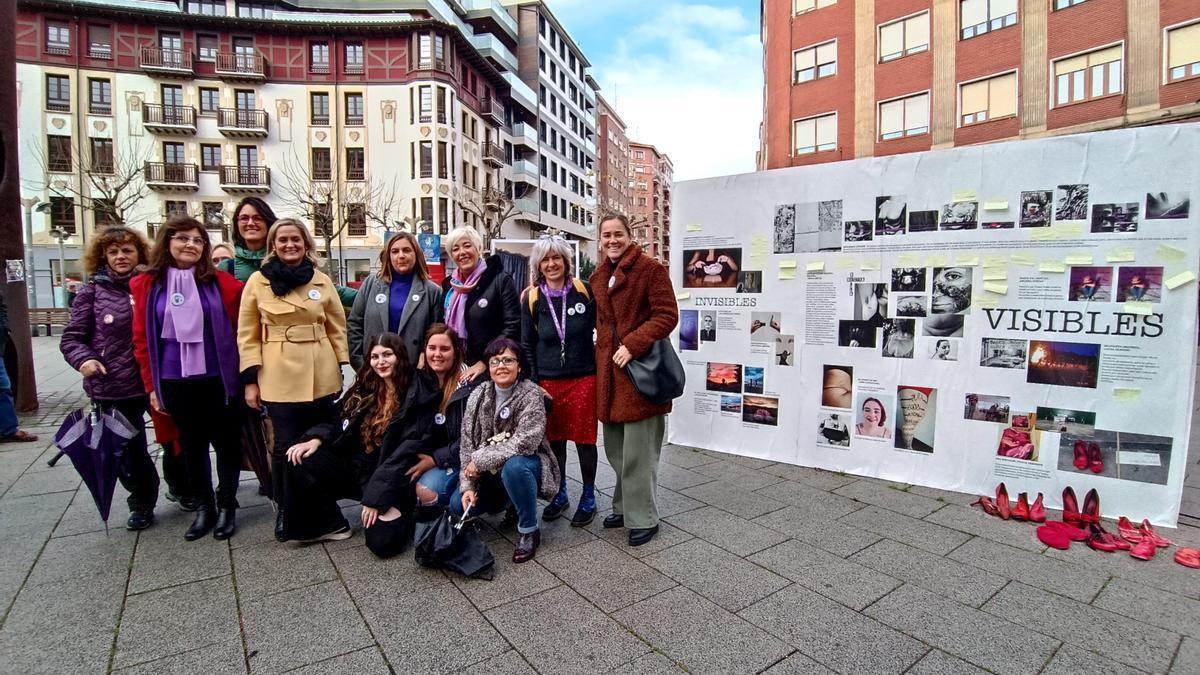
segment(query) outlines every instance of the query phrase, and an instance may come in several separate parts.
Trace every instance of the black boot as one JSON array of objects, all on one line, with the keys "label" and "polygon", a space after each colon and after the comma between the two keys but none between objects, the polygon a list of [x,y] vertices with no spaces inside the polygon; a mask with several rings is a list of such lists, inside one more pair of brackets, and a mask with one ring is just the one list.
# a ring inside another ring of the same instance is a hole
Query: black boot
[{"label": "black boot", "polygon": [[235,518],[236,508],[222,508],[219,509],[214,530],[214,538],[217,540],[226,540],[233,536],[236,530]]},{"label": "black boot", "polygon": [[288,540],[285,527],[284,499],[285,495],[285,478],[286,462],[273,460],[271,477],[272,485],[272,496],[276,509],[276,516],[274,534],[277,541],[284,542]]},{"label": "black boot", "polygon": [[274,536],[278,542],[286,542],[287,540],[284,517],[284,513],[282,507],[277,507],[275,524],[274,529]]},{"label": "black boot", "polygon": [[202,537],[212,530],[215,524],[217,517],[216,510],[214,506],[210,504],[199,509],[193,523],[185,533],[185,539],[189,541],[193,541]]}]

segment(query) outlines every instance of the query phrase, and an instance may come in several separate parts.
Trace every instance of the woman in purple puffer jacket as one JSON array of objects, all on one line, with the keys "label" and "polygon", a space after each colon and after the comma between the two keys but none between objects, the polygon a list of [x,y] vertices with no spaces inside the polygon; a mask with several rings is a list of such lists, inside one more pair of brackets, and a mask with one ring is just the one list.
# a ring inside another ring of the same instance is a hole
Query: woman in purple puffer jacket
[{"label": "woman in purple puffer jacket", "polygon": [[159,480],[156,468],[148,453],[145,423],[148,401],[134,356],[132,323],[133,315],[129,282],[140,264],[148,262],[149,250],[147,243],[137,232],[125,227],[115,226],[106,229],[92,240],[83,262],[90,279],[79,292],[72,306],[70,321],[62,335],[60,349],[67,362],[82,374],[84,390],[97,406],[118,411],[139,431],[126,446],[120,480],[130,494],[128,501],[130,512],[126,525],[129,530],[145,529],[153,523],[153,512],[158,496]]}]

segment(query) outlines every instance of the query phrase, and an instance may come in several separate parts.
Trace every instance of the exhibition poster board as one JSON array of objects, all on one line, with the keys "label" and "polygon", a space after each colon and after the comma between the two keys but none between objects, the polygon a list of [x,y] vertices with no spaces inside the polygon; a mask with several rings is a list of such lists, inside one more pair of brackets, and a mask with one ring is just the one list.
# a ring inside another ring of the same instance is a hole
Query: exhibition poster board
[{"label": "exhibition poster board", "polygon": [[1043,492],[1048,506],[1059,507],[1064,486],[1072,485],[1078,495],[1097,487],[1103,512],[1172,525],[1177,521],[1187,455],[1196,349],[1198,218],[1190,209],[1190,192],[1200,188],[1200,125],[1190,124],[1113,131],[883,157],[684,182],[675,186],[671,271],[682,314],[676,341],[688,376],[686,392],[673,404],[669,440],[673,443],[961,492],[989,494],[1004,480],[1011,495]]}]

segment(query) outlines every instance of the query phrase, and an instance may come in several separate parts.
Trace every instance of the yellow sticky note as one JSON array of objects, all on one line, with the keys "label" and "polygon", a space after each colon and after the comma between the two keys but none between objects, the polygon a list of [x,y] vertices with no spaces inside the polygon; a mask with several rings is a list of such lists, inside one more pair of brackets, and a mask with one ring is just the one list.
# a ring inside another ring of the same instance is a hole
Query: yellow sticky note
[{"label": "yellow sticky note", "polygon": [[1064,264],[1056,262],[1044,262],[1039,265],[1039,271],[1045,273],[1063,273],[1067,270]]},{"label": "yellow sticky note", "polygon": [[963,202],[976,200],[976,192],[973,190],[957,190],[953,192],[952,202]]},{"label": "yellow sticky note", "polygon": [[795,270],[796,269],[792,268],[779,269],[778,278],[781,280],[790,280],[795,279]]},{"label": "yellow sticky note", "polygon": [[1109,252],[1106,257],[1107,262],[1113,263],[1134,262],[1135,260],[1135,253],[1133,249],[1126,248],[1124,249],[1115,249]]},{"label": "yellow sticky note", "polygon": [[806,264],[806,271],[823,271],[825,267],[824,261],[813,261]]},{"label": "yellow sticky note", "polygon": [[973,299],[972,306],[976,308],[997,308],[999,305],[999,300],[996,298],[988,296],[987,297],[977,296]]},{"label": "yellow sticky note", "polygon": [[1057,232],[1049,228],[1039,228],[1033,230],[1030,235],[1030,239],[1033,241],[1049,241],[1057,239],[1059,235]]},{"label": "yellow sticky note", "polygon": [[1008,209],[1009,203],[1006,201],[985,201],[983,209],[986,211],[1003,211]]},{"label": "yellow sticky note", "polygon": [[979,265],[979,258],[976,254],[970,256],[955,256],[955,260],[954,264],[957,266],[966,266],[971,267]]},{"label": "yellow sticky note", "polygon": [[1071,223],[1067,224],[1063,224],[1057,228],[1064,234],[1073,235],[1081,235],[1084,231],[1083,225],[1078,223]]},{"label": "yellow sticky note", "polygon": [[946,256],[942,255],[928,255],[925,261],[925,265],[928,267],[943,267],[947,266],[948,260]]},{"label": "yellow sticky note", "polygon": [[1007,280],[1007,268],[1001,267],[993,267],[989,268],[985,268],[983,277],[984,281],[1002,281]]},{"label": "yellow sticky note", "polygon": [[690,292],[684,292],[682,293],[677,293],[676,296],[677,301],[684,301],[690,299]]},{"label": "yellow sticky note", "polygon": [[1012,264],[1028,266],[1032,266],[1036,263],[1032,255],[1017,253],[1010,256],[1010,261]]},{"label": "yellow sticky note", "polygon": [[920,260],[918,254],[908,253],[902,253],[898,259],[898,265],[901,267],[916,267],[920,265]]},{"label": "yellow sticky note", "polygon": [[779,269],[795,269],[797,266],[797,261],[793,259],[785,259],[779,261]]},{"label": "yellow sticky note", "polygon": [[992,293],[1004,295],[1008,293],[1008,285],[1006,282],[992,281],[985,281],[984,287],[985,291]]},{"label": "yellow sticky note", "polygon": [[1140,400],[1141,394],[1141,388],[1123,387],[1115,387],[1113,390],[1113,399],[1119,401],[1135,401]]},{"label": "yellow sticky note", "polygon": [[857,258],[850,256],[839,256],[836,260],[836,267],[839,269],[852,269],[858,266]]},{"label": "yellow sticky note", "polygon": [[703,231],[703,227],[697,223],[689,223],[687,226],[687,232],[699,232]]},{"label": "yellow sticky note", "polygon": [[861,269],[864,271],[876,271],[880,269],[880,264],[877,260],[873,259],[866,259],[862,261]]},{"label": "yellow sticky note", "polygon": [[1125,301],[1123,312],[1130,314],[1143,315],[1148,315],[1152,314],[1153,304],[1149,302]]},{"label": "yellow sticky note", "polygon": [[1164,281],[1164,283],[1168,289],[1173,290],[1178,287],[1193,281],[1196,279],[1196,275],[1190,271],[1185,271],[1170,277]]},{"label": "yellow sticky note", "polygon": [[1008,256],[1004,255],[990,255],[988,256],[984,256],[983,261],[983,267],[997,267],[1008,264]]},{"label": "yellow sticky note", "polygon": [[1092,254],[1088,253],[1074,253],[1067,255],[1064,259],[1064,263],[1073,266],[1086,266],[1094,264],[1094,258]]},{"label": "yellow sticky note", "polygon": [[1157,250],[1157,254],[1160,259],[1170,261],[1177,262],[1186,259],[1187,255],[1186,251],[1170,245],[1164,244],[1160,244]]}]

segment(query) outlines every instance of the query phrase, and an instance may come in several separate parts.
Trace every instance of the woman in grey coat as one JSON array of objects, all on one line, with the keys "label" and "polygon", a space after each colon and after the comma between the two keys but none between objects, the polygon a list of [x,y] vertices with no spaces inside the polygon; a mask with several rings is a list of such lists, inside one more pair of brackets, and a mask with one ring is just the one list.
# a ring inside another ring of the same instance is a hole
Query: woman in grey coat
[{"label": "woman in grey coat", "polygon": [[431,325],[442,320],[443,291],[440,286],[429,280],[426,261],[414,234],[402,231],[392,236],[381,253],[378,273],[364,280],[347,319],[351,364],[357,370],[363,365],[365,346],[375,336],[385,332],[396,333],[403,339],[410,363],[417,366],[423,351],[425,335]]}]

